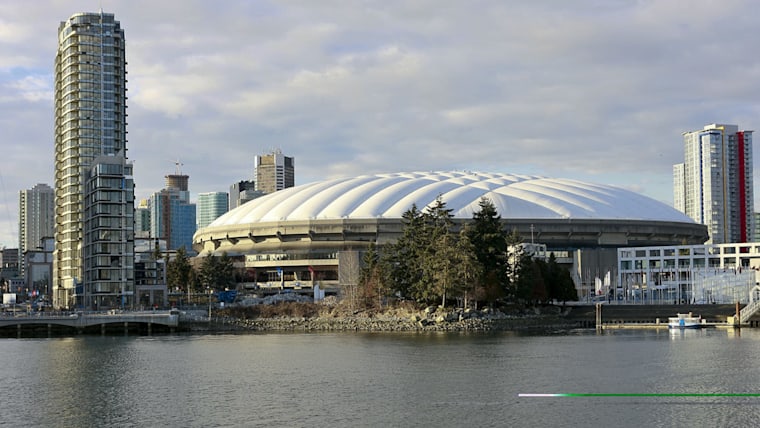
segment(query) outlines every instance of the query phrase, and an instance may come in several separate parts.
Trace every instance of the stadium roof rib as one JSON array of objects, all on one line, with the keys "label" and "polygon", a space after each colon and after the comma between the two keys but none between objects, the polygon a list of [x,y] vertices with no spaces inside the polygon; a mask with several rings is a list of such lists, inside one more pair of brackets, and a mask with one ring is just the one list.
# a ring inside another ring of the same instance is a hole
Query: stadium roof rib
[{"label": "stadium roof rib", "polygon": [[370,175],[321,181],[283,190],[252,200],[216,219],[209,227],[225,226],[261,222],[350,218],[358,219],[381,218],[398,218],[414,204],[421,210],[433,203],[440,194],[456,218],[470,218],[478,210],[481,197],[486,197],[492,201],[503,219],[596,219],[645,220],[690,223],[694,221],[676,209],[646,196],[619,187],[586,183],[574,180],[525,175],[469,172],[409,172]]}]

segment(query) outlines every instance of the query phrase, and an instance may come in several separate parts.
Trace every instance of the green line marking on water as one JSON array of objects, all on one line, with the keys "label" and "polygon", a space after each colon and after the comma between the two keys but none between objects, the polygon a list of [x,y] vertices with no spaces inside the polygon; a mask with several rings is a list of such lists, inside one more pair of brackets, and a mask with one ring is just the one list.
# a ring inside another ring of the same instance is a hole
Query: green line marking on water
[{"label": "green line marking on water", "polygon": [[548,393],[519,393],[518,397],[536,398],[537,397],[622,397],[760,397],[760,393]]}]

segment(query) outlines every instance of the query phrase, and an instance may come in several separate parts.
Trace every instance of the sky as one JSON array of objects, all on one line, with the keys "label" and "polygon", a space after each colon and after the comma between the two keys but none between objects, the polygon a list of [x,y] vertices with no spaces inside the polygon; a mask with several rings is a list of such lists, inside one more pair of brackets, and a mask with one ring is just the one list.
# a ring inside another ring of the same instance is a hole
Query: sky
[{"label": "sky", "polygon": [[[387,172],[463,170],[543,175],[624,187],[672,205],[672,165],[683,161],[683,133],[714,123],[738,124],[741,129],[756,130],[760,105],[759,9],[752,0],[513,0],[244,1],[240,0],[0,0],[0,247],[18,247],[18,192],[42,182],[53,186],[53,69],[59,23],[76,12],[112,12],[125,30],[128,80],[128,156],[133,163],[138,200],[164,187],[164,176],[178,170],[190,176],[190,192],[227,191],[233,182],[253,179],[254,157],[278,149],[295,159],[296,185],[326,179]],[[759,151],[755,149],[755,180],[758,184]]]}]

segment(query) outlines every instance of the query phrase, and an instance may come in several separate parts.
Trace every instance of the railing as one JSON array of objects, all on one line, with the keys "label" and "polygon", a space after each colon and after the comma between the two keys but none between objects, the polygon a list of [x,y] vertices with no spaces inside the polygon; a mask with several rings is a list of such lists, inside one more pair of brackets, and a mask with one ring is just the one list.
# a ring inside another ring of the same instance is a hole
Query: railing
[{"label": "railing", "polygon": [[51,324],[82,328],[96,325],[118,323],[136,323],[159,324],[174,327],[178,326],[179,322],[179,313],[164,311],[128,311],[120,312],[115,311],[108,313],[71,313],[67,315],[62,315],[42,314],[38,313],[32,314],[15,314],[9,317],[0,317],[0,327],[12,325],[34,325]]},{"label": "railing", "polygon": [[760,300],[755,300],[740,310],[739,315],[739,322],[745,322],[760,310]]}]

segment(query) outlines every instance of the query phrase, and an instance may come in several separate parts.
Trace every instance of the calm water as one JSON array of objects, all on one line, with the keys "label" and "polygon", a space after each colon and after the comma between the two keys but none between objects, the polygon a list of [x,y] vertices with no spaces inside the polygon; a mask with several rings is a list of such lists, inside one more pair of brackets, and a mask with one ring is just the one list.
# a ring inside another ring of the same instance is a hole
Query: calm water
[{"label": "calm water", "polygon": [[93,337],[0,340],[0,426],[88,427],[93,426],[156,427],[214,427],[285,426],[289,427],[364,426],[594,426],[598,427],[687,426],[757,426],[760,422],[760,398],[607,397],[601,398],[519,398],[518,393],[736,393],[760,392],[760,330],[714,330],[680,332],[644,330],[606,332],[580,331],[544,335],[358,334],[268,334],[142,337]]}]

